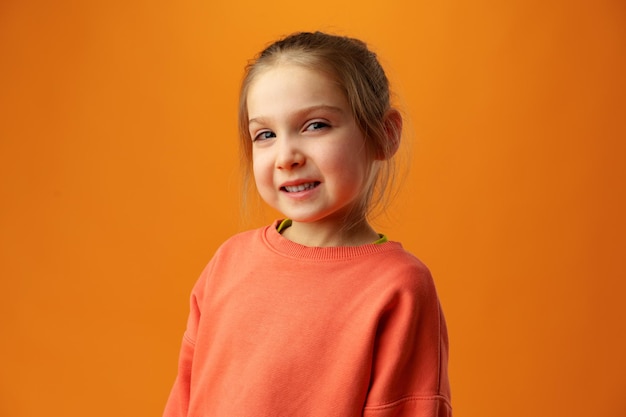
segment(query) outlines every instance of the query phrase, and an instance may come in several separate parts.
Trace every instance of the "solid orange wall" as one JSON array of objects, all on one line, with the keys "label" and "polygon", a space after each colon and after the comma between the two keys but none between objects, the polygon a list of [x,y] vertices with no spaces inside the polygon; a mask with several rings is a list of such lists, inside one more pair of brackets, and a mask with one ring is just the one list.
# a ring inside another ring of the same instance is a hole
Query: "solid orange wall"
[{"label": "solid orange wall", "polygon": [[[389,73],[407,120],[411,169],[402,194],[378,228],[422,258],[433,271],[450,326],[453,402],[456,416],[626,416],[626,315],[623,259],[626,247],[625,197],[626,113],[626,13],[621,1],[487,2],[362,1],[358,5],[324,0],[313,3],[273,2],[147,2],[101,1],[20,2],[8,0],[0,3],[0,297],[1,329],[0,416],[131,416],[160,414],[173,381],[191,286],[219,243],[245,226],[240,222],[236,125],[237,91],[244,63],[269,41],[296,30],[322,29],[363,38],[378,52]],[[265,224],[274,213],[256,213],[252,225]]]}]

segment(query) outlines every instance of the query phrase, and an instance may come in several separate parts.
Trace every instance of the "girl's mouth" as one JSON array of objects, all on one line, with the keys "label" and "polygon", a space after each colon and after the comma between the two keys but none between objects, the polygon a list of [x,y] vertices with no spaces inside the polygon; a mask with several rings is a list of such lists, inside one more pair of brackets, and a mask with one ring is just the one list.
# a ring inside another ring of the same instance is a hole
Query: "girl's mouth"
[{"label": "girl's mouth", "polygon": [[317,181],[314,182],[306,183],[305,183],[297,185],[285,186],[281,187],[280,189],[289,193],[299,192],[315,188],[316,187],[321,183]]}]

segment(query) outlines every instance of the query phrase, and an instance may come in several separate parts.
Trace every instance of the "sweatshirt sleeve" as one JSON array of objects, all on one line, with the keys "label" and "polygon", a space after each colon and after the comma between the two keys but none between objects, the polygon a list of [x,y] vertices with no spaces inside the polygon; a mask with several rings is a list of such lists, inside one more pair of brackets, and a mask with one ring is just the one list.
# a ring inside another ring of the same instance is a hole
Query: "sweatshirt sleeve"
[{"label": "sweatshirt sleeve", "polygon": [[430,273],[426,270],[418,271],[418,277],[405,280],[401,288],[395,290],[390,297],[385,310],[380,317],[375,342],[370,385],[363,415],[365,417],[451,417],[450,392],[447,373],[448,345],[447,329],[440,305]]},{"label": "sweatshirt sleeve", "polygon": [[200,315],[200,311],[197,290],[201,281],[200,279],[191,295],[190,304],[190,313],[187,322],[187,326],[183,338],[179,358],[178,369],[178,373],[168,399],[163,415],[163,417],[182,417],[188,415],[190,395],[191,373],[195,347],[195,341]]}]

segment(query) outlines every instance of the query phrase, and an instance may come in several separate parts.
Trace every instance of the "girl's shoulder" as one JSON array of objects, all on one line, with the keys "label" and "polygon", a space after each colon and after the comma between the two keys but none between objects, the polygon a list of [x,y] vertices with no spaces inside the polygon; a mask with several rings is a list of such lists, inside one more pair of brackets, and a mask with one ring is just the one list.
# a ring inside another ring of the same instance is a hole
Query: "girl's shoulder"
[{"label": "girl's shoulder", "polygon": [[251,246],[258,246],[262,241],[261,237],[266,227],[262,227],[260,228],[248,230],[236,233],[224,241],[218,248],[215,253],[214,257],[224,255],[232,252],[247,253],[242,250],[247,249]]}]

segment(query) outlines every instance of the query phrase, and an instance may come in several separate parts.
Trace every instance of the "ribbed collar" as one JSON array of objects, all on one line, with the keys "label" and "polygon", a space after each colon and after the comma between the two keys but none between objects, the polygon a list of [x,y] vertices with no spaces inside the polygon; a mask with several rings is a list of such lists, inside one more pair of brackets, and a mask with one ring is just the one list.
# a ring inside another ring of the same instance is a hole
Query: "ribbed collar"
[{"label": "ribbed collar", "polygon": [[381,244],[374,244],[374,243],[357,246],[319,247],[310,247],[296,243],[282,236],[276,229],[281,220],[277,220],[276,222],[260,230],[264,242],[270,250],[287,257],[308,260],[341,261],[369,255],[378,254],[392,251],[403,250],[402,245],[398,242],[389,241]]}]

